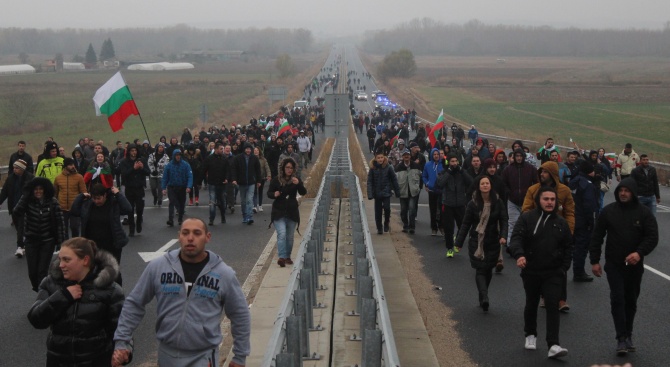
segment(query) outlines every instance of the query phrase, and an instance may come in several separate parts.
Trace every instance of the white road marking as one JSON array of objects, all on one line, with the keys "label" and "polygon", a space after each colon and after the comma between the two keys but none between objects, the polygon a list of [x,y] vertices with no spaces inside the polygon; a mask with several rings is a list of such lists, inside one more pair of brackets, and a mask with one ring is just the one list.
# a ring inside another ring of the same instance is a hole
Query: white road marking
[{"label": "white road marking", "polygon": [[144,261],[148,262],[163,255],[166,251],[176,243],[178,242],[178,239],[173,239],[169,241],[163,246],[156,251],[154,252],[138,252],[139,256],[141,256]]},{"label": "white road marking", "polygon": [[644,268],[648,270],[665,279],[670,281],[670,276],[663,273],[647,265],[644,265]]}]

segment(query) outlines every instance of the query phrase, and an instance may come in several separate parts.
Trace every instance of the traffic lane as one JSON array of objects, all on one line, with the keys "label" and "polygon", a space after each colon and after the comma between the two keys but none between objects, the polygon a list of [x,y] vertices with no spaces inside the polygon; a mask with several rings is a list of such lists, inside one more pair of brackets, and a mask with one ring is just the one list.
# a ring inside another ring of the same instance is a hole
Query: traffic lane
[{"label": "traffic lane", "polygon": [[[426,274],[436,286],[443,287],[439,291],[442,302],[453,310],[453,318],[458,321],[457,328],[465,349],[481,366],[499,366],[504,359],[506,365],[531,366],[544,365],[555,362],[547,361],[546,354],[544,310],[538,311],[538,352],[524,351],[523,316],[525,296],[519,270],[513,259],[506,255],[504,259],[505,267],[502,273],[494,275],[489,292],[491,307],[488,314],[484,314],[478,306],[478,296],[472,270],[466,250],[452,259],[445,259],[444,238],[431,236],[427,208],[419,209],[416,235],[410,236],[412,243],[420,253]],[[561,315],[561,344],[571,351],[565,360],[569,365],[580,366],[606,362],[623,362],[614,356],[614,329],[609,306],[609,289],[605,276],[590,283],[576,283],[568,281],[568,302],[572,308],[569,314]],[[668,320],[670,312],[663,301],[668,299],[670,291],[667,280],[647,271],[643,278],[642,293],[639,299],[634,339],[640,352],[632,354],[626,359],[636,365],[664,365],[670,356],[670,352],[666,347],[668,340],[666,323],[658,320]],[[394,205],[394,216],[399,206]]]}]

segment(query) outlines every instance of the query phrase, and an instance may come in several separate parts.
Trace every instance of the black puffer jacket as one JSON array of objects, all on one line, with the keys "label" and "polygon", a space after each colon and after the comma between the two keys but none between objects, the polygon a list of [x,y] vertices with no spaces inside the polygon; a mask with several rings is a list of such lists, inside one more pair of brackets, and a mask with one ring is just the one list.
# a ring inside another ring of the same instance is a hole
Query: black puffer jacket
[{"label": "black puffer jacket", "polygon": [[[26,241],[38,243],[54,243],[59,244],[63,242],[66,236],[62,211],[58,201],[54,196],[55,192],[53,185],[50,180],[42,177],[36,177],[25,184],[24,190],[23,194],[14,208],[14,215],[24,215],[24,233]],[[44,195],[42,200],[37,200],[34,196],[34,190],[38,186],[44,187]]]},{"label": "black puffer jacket", "polygon": [[467,194],[469,188],[472,184],[473,178],[459,166],[453,168],[443,165],[444,170],[438,174],[436,185],[441,188],[442,194],[442,204],[443,204],[449,207],[456,207],[465,206],[470,199]]},{"label": "black puffer jacket", "polygon": [[458,233],[455,243],[459,246],[463,245],[467,234],[469,233],[469,241],[468,248],[472,268],[492,268],[496,265],[500,251],[500,238],[507,238],[508,226],[508,216],[506,208],[502,200],[498,199],[491,204],[490,216],[485,230],[483,246],[484,254],[484,259],[480,260],[474,256],[478,246],[478,234],[476,230],[479,223],[482,209],[472,200],[467,204],[463,221]]},{"label": "black puffer jacket", "polygon": [[[292,177],[286,180],[278,176],[272,179],[267,191],[267,197],[274,200],[272,207],[271,221],[282,218],[287,218],[297,223],[300,223],[299,207],[296,194],[305,195],[307,191],[303,184],[302,180],[296,176],[295,169]],[[294,168],[297,164],[290,158],[283,160],[279,172],[283,172],[283,169],[287,162],[293,162]],[[291,181],[293,177],[298,178],[298,184],[293,184]],[[277,190],[281,193],[277,198],[274,195]]]},{"label": "black puffer jacket", "polygon": [[398,197],[400,194],[400,189],[394,169],[389,163],[386,155],[382,164],[378,164],[374,158],[370,163],[370,168],[367,179],[367,191],[368,199],[383,198],[391,197],[394,190]]},{"label": "black puffer jacket", "polygon": [[107,252],[99,249],[94,261],[95,266],[86,278],[79,283],[83,289],[82,297],[75,301],[66,288],[77,283],[64,279],[57,259],[52,262],[49,274],[40,285],[37,299],[28,313],[28,319],[35,328],[40,329],[50,328],[47,344],[48,355],[65,359],[74,364],[93,360],[113,350],[113,337],[124,300],[123,289],[114,282],[119,270],[116,260]]}]

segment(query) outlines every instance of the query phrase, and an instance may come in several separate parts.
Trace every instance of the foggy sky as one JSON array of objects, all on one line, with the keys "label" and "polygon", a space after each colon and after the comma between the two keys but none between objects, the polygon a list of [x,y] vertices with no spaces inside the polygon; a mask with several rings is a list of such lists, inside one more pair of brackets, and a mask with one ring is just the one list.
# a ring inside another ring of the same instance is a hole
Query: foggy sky
[{"label": "foggy sky", "polygon": [[0,27],[40,28],[96,28],[159,27],[183,24],[199,28],[245,28],[249,27],[308,28],[316,35],[338,35],[361,34],[366,30],[388,28],[415,18],[429,17],[440,22],[461,24],[475,18],[487,24],[498,24],[592,28],[638,28],[661,29],[666,21],[670,20],[670,0],[555,0],[551,1],[523,0],[462,0],[458,1],[428,0],[403,1],[397,0],[263,0],[226,1],[222,0],[94,0],[59,0],[55,1],[33,0],[0,0]]}]

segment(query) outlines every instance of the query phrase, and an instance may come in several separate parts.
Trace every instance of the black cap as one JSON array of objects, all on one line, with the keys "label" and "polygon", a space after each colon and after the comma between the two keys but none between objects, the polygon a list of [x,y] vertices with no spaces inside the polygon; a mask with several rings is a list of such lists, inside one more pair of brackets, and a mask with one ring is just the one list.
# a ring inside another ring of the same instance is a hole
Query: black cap
[{"label": "black cap", "polygon": [[66,157],[68,158],[64,158],[63,164],[64,168],[65,166],[74,165],[75,163],[74,159],[72,158]]},{"label": "black cap", "polygon": [[580,163],[580,167],[579,168],[580,172],[581,172],[587,175],[594,171],[594,167],[593,166],[590,162],[585,160]]}]

